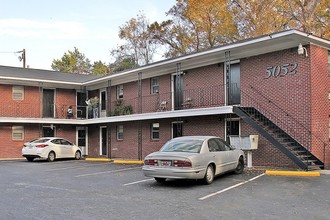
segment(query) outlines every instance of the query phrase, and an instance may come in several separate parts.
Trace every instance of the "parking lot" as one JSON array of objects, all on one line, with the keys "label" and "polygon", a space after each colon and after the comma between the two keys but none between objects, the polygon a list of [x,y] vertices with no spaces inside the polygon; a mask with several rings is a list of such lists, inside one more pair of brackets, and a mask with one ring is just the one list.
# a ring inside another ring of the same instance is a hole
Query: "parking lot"
[{"label": "parking lot", "polygon": [[210,185],[204,185],[197,181],[168,181],[162,184],[144,176],[141,169],[141,165],[123,165],[104,162],[99,162],[68,160],[61,160],[50,163],[44,161],[28,162],[24,160],[16,161],[0,161],[0,219],[157,219],[295,219],[329,219],[330,213],[330,175],[322,175],[318,177],[299,177],[266,176],[262,170],[246,170],[242,175],[226,174],[219,177]]}]

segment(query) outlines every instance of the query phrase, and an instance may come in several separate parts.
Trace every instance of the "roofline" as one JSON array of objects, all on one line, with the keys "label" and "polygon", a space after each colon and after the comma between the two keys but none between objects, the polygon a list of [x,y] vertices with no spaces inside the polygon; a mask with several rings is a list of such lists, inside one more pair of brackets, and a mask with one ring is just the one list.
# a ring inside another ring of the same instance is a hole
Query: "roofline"
[{"label": "roofline", "polygon": [[247,45],[283,37],[295,34],[299,35],[303,37],[307,37],[316,41],[318,41],[324,44],[328,44],[330,48],[330,41],[319,37],[314,36],[298,30],[292,29],[293,30],[288,30],[274,33],[250,39],[248,39],[228,44],[206,50],[201,52],[197,52],[179,57],[160,61],[147,65],[133,69],[114,74],[97,79],[91,80],[82,84],[86,86],[92,84],[101,82],[104,80],[110,80],[114,78],[136,72],[143,72],[143,71],[164,65],[174,63],[204,55],[206,55],[222,51],[229,51],[229,50]]},{"label": "roofline", "polygon": [[[96,84],[105,82],[106,80],[110,80],[122,76],[128,75],[133,73],[142,72],[154,68],[163,66],[169,64],[178,63],[182,61],[206,55],[223,51],[229,51],[233,49],[256,43],[267,41],[278,38],[296,34],[305,38],[313,40],[320,43],[316,45],[330,49],[330,41],[298,30],[293,29],[274,33],[254,38],[248,39],[228,44],[213,48],[200,52],[195,52],[191,54],[185,55],[178,57],[159,61],[143,66],[132,69],[126,70],[122,72],[113,74],[95,79],[87,80],[83,82],[72,82],[52,80],[46,80],[34,78],[24,78],[16,77],[0,76],[1,79],[23,81],[48,83],[81,86],[91,86]],[[51,70],[41,70],[46,71],[57,72]],[[323,45],[328,45],[328,47],[322,46]],[[17,67],[10,67],[13,68],[19,68]],[[33,70],[32,68],[28,70]],[[40,70],[39,68],[35,70]],[[65,73],[64,71],[60,73]]]},{"label": "roofline", "polygon": [[46,80],[31,78],[24,78],[12,77],[0,76],[0,79],[10,80],[25,81],[33,82],[50,83],[58,84],[75,85],[81,86],[84,84],[82,83],[72,82],[62,81],[50,80]]}]

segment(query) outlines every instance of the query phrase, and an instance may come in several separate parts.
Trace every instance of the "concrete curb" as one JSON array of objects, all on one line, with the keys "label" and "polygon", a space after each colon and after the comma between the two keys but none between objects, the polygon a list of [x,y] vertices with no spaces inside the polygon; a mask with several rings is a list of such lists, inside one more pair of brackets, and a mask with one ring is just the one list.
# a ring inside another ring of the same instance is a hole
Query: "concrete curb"
[{"label": "concrete curb", "polygon": [[141,165],[145,162],[138,160],[113,160],[113,163],[118,164],[136,164]]},{"label": "concrete curb", "polygon": [[284,171],[270,170],[266,170],[265,174],[267,175],[284,176],[303,176],[316,177],[320,176],[320,172],[312,171],[308,172],[302,171]]},{"label": "concrete curb", "polygon": [[113,160],[109,158],[86,158],[83,160],[89,161],[104,162],[113,162]]}]

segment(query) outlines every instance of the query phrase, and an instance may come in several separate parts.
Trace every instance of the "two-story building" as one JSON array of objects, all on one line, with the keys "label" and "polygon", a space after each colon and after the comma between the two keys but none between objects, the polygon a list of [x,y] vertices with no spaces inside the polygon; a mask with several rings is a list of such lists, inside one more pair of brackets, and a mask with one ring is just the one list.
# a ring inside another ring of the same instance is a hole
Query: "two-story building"
[{"label": "two-story building", "polygon": [[[0,158],[21,157],[21,148],[23,143],[42,136],[61,136],[74,142],[82,148],[85,155],[91,157],[99,157],[133,159],[142,159],[149,153],[158,150],[169,139],[184,135],[215,135],[227,140],[234,135],[244,136],[254,134],[259,135],[258,149],[253,151],[253,165],[270,166],[293,167],[305,169],[330,167],[330,148],[329,143],[330,119],[330,41],[295,30],[289,30],[222,46],[180,57],[166,60],[103,77],[64,73],[52,71],[0,66],[0,92],[2,100],[0,106]],[[67,110],[70,105],[73,109],[73,118],[67,118]]]}]

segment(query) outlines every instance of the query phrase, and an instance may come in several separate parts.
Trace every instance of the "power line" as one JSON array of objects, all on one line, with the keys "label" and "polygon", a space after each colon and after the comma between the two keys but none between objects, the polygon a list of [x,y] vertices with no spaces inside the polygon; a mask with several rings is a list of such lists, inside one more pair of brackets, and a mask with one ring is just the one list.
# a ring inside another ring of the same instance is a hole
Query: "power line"
[{"label": "power line", "polygon": [[23,50],[19,51],[10,51],[12,52],[8,51],[0,51],[0,53],[12,53],[16,55],[18,53],[22,54],[18,57],[18,58],[21,63],[23,60],[23,68],[26,68],[26,52],[24,48]]}]

